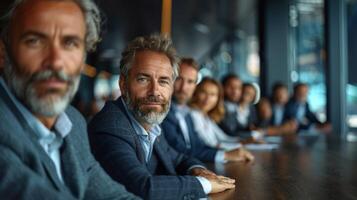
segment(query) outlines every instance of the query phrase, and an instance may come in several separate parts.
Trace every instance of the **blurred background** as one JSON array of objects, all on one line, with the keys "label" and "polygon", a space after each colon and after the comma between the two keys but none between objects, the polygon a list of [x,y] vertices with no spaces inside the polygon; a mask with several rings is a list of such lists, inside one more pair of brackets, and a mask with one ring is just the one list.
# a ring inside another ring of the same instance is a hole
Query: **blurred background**
[{"label": "blurred background", "polygon": [[171,35],[180,56],[193,57],[198,61],[201,67],[200,72],[201,76],[212,76],[219,80],[227,73],[237,73],[243,81],[255,82],[260,85],[263,95],[270,96],[272,84],[278,81],[286,83],[291,93],[294,83],[304,82],[310,85],[309,102],[313,110],[322,121],[328,120],[332,122],[334,133],[351,141],[356,140],[357,130],[357,0],[219,0],[132,0],[128,1],[120,0],[96,0],[106,21],[103,25],[102,41],[95,52],[88,55],[87,66],[83,73],[80,89],[73,103],[88,117],[99,110],[104,104],[105,100],[115,98],[120,95],[118,88],[119,62],[121,58],[121,53],[128,41],[133,40],[137,36],[163,32]]}]

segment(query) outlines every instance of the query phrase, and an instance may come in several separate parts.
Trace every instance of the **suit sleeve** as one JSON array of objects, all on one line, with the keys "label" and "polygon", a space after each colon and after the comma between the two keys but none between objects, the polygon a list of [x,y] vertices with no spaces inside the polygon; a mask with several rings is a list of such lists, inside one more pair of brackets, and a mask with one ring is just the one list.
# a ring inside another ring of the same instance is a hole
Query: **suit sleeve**
[{"label": "suit sleeve", "polygon": [[[191,148],[189,151],[186,147],[184,139],[181,136],[178,129],[179,127],[174,124],[174,123],[167,120],[163,120],[165,121],[162,124],[163,132],[167,141],[171,147],[172,147],[177,151],[181,153],[195,157],[202,161],[210,162],[214,162],[215,156],[217,152],[217,150],[213,148],[206,146],[197,136],[196,140],[198,141],[191,141]],[[192,134],[196,134],[194,133],[189,133]],[[190,137],[193,138],[194,136]]]},{"label": "suit sleeve", "polygon": [[[165,175],[152,175],[145,166],[139,159],[133,144],[109,132],[92,132],[90,135],[90,139],[94,155],[106,171],[113,179],[125,185],[129,191],[145,199],[197,199],[201,197],[205,197],[202,187],[199,182],[195,177],[189,176]],[[178,169],[185,169],[191,162],[180,156],[175,156],[174,161]],[[172,151],[166,153],[172,154]],[[118,131],[126,131],[124,130],[115,130]]]},{"label": "suit sleeve", "polygon": [[54,189],[48,181],[40,176],[31,169],[10,149],[4,146],[0,146],[0,184],[0,197],[6,197],[6,199],[16,199],[20,200],[31,199],[51,199],[58,200],[62,199],[64,200],[69,199],[67,200],[75,199],[68,191],[64,190],[62,191]]},{"label": "suit sleeve", "polygon": [[93,164],[89,170],[89,174],[90,180],[88,185],[86,194],[84,199],[106,199],[139,200],[140,198],[135,196],[127,191],[123,185],[119,184],[111,179],[107,174],[93,158]]},{"label": "suit sleeve", "polygon": [[310,123],[314,123],[321,124],[321,123],[317,118],[315,114],[310,110],[310,107],[308,103],[306,106],[306,116],[310,122]]},{"label": "suit sleeve", "polygon": [[81,148],[78,154],[83,155],[82,165],[86,165],[85,169],[87,170],[88,184],[85,193],[84,199],[95,199],[118,200],[136,200],[141,198],[135,196],[127,191],[123,185],[119,184],[110,178],[110,176],[106,173],[95,159],[91,153],[89,144],[88,137],[86,130],[86,123],[82,116],[75,110],[73,109],[70,115],[72,117],[78,131],[71,136],[75,138],[74,141],[77,141],[77,146]]}]

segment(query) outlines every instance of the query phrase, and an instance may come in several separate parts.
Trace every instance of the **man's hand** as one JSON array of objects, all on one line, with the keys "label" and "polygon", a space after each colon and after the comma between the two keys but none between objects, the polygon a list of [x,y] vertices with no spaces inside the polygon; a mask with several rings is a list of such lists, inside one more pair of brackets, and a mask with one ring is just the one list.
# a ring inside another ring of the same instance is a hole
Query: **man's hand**
[{"label": "man's hand", "polygon": [[254,156],[248,151],[243,148],[240,148],[225,152],[225,160],[230,161],[249,161],[249,162],[254,160]]},{"label": "man's hand", "polygon": [[211,183],[212,189],[210,193],[216,193],[224,191],[228,189],[232,189],[235,188],[235,180],[233,179],[227,178],[229,177],[217,176],[219,177],[215,179],[207,178],[210,182]]},{"label": "man's hand", "polygon": [[221,192],[228,189],[235,188],[235,180],[227,177],[218,175],[211,171],[203,168],[197,167],[192,169],[191,170],[191,175],[196,176],[204,177],[205,178],[211,183],[212,189],[210,193],[214,193]]},{"label": "man's hand", "polygon": [[196,176],[200,176],[206,178],[217,178],[218,176],[213,172],[207,169],[199,167],[194,167],[196,168],[191,169],[190,173],[192,174],[190,175]]}]

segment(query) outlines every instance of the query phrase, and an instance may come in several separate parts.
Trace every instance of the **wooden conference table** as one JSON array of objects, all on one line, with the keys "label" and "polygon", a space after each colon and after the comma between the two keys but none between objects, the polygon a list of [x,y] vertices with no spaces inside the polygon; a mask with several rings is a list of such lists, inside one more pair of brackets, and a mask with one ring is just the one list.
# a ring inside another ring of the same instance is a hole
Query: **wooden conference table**
[{"label": "wooden conference table", "polygon": [[283,138],[282,142],[277,150],[258,150],[252,151],[256,159],[253,163],[237,163],[215,164],[207,164],[208,168],[215,172],[236,179],[236,185],[235,189],[216,194],[210,196],[211,199],[238,199],[266,200],[295,199],[299,200],[312,199],[357,199],[357,143],[350,143],[322,135],[318,136],[291,136]]}]

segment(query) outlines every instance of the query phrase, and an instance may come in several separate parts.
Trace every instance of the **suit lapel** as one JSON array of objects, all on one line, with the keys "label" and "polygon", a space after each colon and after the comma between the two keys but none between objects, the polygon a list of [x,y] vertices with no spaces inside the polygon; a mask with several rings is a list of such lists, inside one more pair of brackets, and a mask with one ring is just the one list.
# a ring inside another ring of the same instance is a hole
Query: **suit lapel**
[{"label": "suit lapel", "polygon": [[130,119],[126,111],[122,102],[122,97],[119,97],[114,103],[121,112],[119,113],[123,115],[123,117],[119,116],[120,119],[124,119],[119,121],[123,124],[120,124],[121,127],[127,127],[129,132],[130,132],[133,137],[134,142],[137,156],[139,160],[142,164],[146,164],[145,156],[144,151],[142,148],[140,141],[137,134],[136,135],[135,130],[131,123],[129,119]]},{"label": "suit lapel", "polygon": [[77,134],[72,132],[66,137],[66,138],[61,149],[61,160],[62,172],[64,181],[71,191],[73,195],[79,198],[82,198],[81,195],[84,190],[84,184],[81,184],[86,180],[83,180],[84,176],[83,175],[83,170],[88,170],[86,169],[82,169],[79,163],[80,159],[81,158],[78,158],[77,154],[74,149],[73,139],[72,141],[70,138],[70,134]]},{"label": "suit lapel", "polygon": [[191,146],[194,145],[196,145],[196,142],[198,138],[197,139],[196,135],[192,134],[195,132],[192,119],[190,115],[189,114],[185,116],[185,119],[189,133],[190,140],[191,142]]},{"label": "suit lapel", "polygon": [[18,121],[20,127],[22,127],[24,137],[29,138],[32,144],[32,147],[34,147],[38,153],[39,156],[48,176],[49,176],[54,185],[57,189],[64,189],[63,186],[58,177],[54,164],[42,147],[38,142],[35,137],[35,134],[33,130],[28,124],[21,113],[20,112],[17,107],[8,95],[4,88],[0,85],[0,95],[1,97],[4,101],[6,105],[12,112]]},{"label": "suit lapel", "polygon": [[139,160],[142,164],[146,164],[146,160],[145,157],[144,152],[140,143],[140,141],[138,137],[135,133],[136,132],[132,132],[134,136],[134,141],[136,149],[136,153]]},{"label": "suit lapel", "polygon": [[156,150],[157,156],[162,163],[163,165],[170,174],[175,175],[176,175],[175,169],[174,168],[171,163],[173,163],[172,162],[167,154],[167,152],[165,152],[162,146],[165,144],[160,140],[163,138],[159,137],[155,140],[154,147],[155,152]]}]

